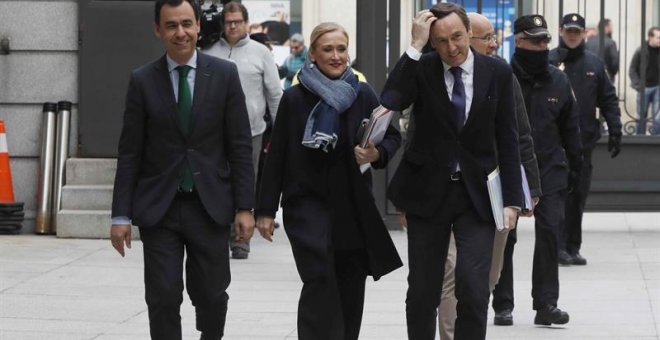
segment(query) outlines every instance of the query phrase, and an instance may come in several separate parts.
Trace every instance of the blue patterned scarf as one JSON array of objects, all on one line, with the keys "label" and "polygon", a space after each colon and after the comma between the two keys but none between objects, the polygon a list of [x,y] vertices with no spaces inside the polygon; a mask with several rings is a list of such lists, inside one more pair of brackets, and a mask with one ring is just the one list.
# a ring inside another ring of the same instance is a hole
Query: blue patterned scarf
[{"label": "blue patterned scarf", "polygon": [[349,66],[339,79],[329,79],[312,63],[308,54],[299,76],[300,83],[307,89],[321,98],[312,110],[308,118],[305,128],[302,144],[307,147],[322,150],[329,153],[329,146],[335,147],[338,138],[337,134],[339,127],[339,115],[346,111],[353,103],[357,97],[359,89],[359,82]]}]

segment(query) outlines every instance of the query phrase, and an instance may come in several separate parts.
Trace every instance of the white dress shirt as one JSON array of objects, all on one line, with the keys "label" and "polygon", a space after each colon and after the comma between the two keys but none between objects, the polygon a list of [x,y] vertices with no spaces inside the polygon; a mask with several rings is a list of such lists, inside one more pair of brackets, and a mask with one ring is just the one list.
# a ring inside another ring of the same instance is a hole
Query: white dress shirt
[{"label": "white dress shirt", "polygon": [[[473,80],[474,74],[474,56],[471,50],[469,48],[466,60],[459,66],[462,70],[462,76],[466,97],[466,109],[465,116],[467,120],[474,92],[473,86],[474,82]],[[444,77],[449,99],[451,100],[454,82],[454,78],[449,70],[451,66],[442,61],[444,72]],[[412,59],[418,61],[421,57],[422,53],[417,50],[413,46],[409,46],[405,53]]]}]

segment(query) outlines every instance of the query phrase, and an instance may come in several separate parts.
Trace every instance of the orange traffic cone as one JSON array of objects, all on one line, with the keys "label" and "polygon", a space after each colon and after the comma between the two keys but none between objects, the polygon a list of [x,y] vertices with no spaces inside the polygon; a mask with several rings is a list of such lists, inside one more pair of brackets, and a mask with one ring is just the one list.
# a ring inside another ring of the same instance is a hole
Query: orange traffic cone
[{"label": "orange traffic cone", "polygon": [[10,167],[9,156],[6,135],[4,121],[0,120],[0,203],[14,203],[15,199],[13,189],[13,185]]}]

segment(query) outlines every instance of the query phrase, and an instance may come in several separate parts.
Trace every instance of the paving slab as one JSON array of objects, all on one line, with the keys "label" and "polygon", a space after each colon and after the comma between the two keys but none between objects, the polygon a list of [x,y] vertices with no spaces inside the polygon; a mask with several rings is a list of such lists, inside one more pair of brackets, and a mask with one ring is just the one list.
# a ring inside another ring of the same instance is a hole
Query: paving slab
[{"label": "paving slab", "polygon": [[[141,242],[135,241],[125,258],[118,257],[107,240],[58,239],[52,236],[18,235],[2,235],[0,239],[0,339],[23,340],[41,339],[92,340],[143,340],[149,338],[147,309],[144,300]],[[560,327],[539,327],[534,325],[531,296],[531,276],[534,235],[533,219],[521,219],[514,259],[515,298],[514,327],[500,327],[492,325],[493,310],[489,310],[488,339],[612,339],[659,340],[660,318],[660,213],[589,213],[585,215],[582,253],[589,261],[587,266],[560,267],[560,307],[571,314],[571,323]],[[230,296],[225,340],[276,340],[297,339],[296,326],[297,302],[302,284],[299,279],[289,244],[283,230],[278,229],[273,244],[259,238],[253,240],[250,260],[231,260],[232,283],[228,291]],[[360,339],[399,340],[406,339],[405,306],[407,266],[375,282],[368,278],[364,314]],[[199,334],[195,329],[194,309],[185,293],[181,311],[184,340],[198,340]],[[404,231],[390,231],[391,235],[403,261],[407,263],[407,239]]]}]

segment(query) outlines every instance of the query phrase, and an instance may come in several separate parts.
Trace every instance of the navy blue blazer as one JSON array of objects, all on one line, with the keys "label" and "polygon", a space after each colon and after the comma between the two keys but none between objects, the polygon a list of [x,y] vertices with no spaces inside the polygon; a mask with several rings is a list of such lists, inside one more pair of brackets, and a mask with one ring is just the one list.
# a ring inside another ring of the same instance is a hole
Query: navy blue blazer
[{"label": "navy blue blazer", "polygon": [[423,55],[417,62],[404,53],[389,76],[381,96],[381,104],[391,109],[401,111],[414,104],[411,116],[415,129],[401,162],[391,181],[388,191],[388,197],[398,209],[424,217],[429,217],[442,207],[450,176],[449,164],[452,159],[456,159],[460,166],[465,184],[472,202],[481,218],[487,221],[493,220],[486,183],[487,175],[499,165],[505,206],[522,206],[522,196],[517,124],[512,89],[512,70],[504,61],[474,53],[474,91],[471,108],[463,128],[457,132],[454,122],[453,110],[445,85],[443,64],[438,54],[434,51]]},{"label": "navy blue blazer", "polygon": [[184,165],[188,163],[192,171],[196,190],[206,210],[216,223],[227,225],[232,221],[237,208],[254,208],[254,174],[252,160],[252,142],[244,95],[241,89],[237,70],[234,64],[198,52],[190,134],[187,138],[182,130],[178,119],[177,108],[165,56],[132,72],[127,92],[123,126],[118,148],[119,152],[113,197],[112,216],[126,216],[132,219],[132,224],[144,227],[153,226],[161,220],[176,194]]}]

